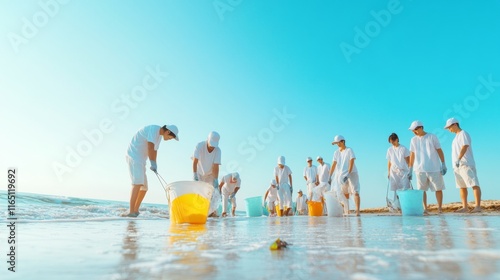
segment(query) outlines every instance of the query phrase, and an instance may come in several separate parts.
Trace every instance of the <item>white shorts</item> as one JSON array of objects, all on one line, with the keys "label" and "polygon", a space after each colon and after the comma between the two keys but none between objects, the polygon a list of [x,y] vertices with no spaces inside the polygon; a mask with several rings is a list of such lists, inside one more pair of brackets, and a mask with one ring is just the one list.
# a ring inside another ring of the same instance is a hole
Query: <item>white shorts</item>
[{"label": "white shorts", "polygon": [[138,162],[127,156],[126,155],[126,159],[129,169],[129,174],[131,179],[132,185],[141,185],[140,191],[146,191],[148,190],[148,186],[146,174],[146,168],[145,163]]},{"label": "white shorts", "polygon": [[416,172],[415,175],[416,175],[417,183],[417,189],[420,190],[426,191],[430,189],[432,191],[441,191],[445,189],[444,181],[443,177],[440,172]]},{"label": "white shorts", "polygon": [[268,196],[268,208],[271,212],[271,208],[273,212],[274,211],[275,211],[276,204],[275,203],[277,199],[275,198],[269,198]]},{"label": "white shorts", "polygon": [[458,168],[454,168],[454,171],[456,183],[456,187],[459,188],[471,188],[475,186],[479,187],[479,183],[475,167],[465,166],[464,167],[463,165]]},{"label": "white shorts", "polygon": [[410,188],[410,182],[408,178],[408,171],[397,171],[391,170],[389,179],[391,192],[392,191],[401,190],[405,190]]},{"label": "white shorts", "polygon": [[359,176],[357,172],[352,172],[349,176],[349,177],[346,183],[345,184],[341,184],[341,189],[344,194],[350,194],[354,195],[357,193],[358,195],[360,191]]}]

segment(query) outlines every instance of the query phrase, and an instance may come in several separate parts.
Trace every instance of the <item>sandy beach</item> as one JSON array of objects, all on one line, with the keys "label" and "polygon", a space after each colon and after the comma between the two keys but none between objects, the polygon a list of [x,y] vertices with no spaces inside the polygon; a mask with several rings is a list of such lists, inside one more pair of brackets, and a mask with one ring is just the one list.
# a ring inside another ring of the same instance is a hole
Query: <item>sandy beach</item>
[{"label": "sandy beach", "polygon": [[[482,211],[481,213],[469,214],[470,215],[500,215],[500,200],[482,200],[481,203]],[[388,207],[379,207],[377,208],[368,208],[360,210],[361,213],[368,214],[384,214],[397,215],[390,212]],[[459,202],[455,202],[453,203],[443,204],[442,211],[447,214],[449,213],[458,214],[460,213],[455,213],[455,211],[461,208],[462,204]],[[430,213],[437,213],[437,204],[429,204],[428,207]],[[474,206],[474,201],[470,201],[468,204],[471,210]]]}]

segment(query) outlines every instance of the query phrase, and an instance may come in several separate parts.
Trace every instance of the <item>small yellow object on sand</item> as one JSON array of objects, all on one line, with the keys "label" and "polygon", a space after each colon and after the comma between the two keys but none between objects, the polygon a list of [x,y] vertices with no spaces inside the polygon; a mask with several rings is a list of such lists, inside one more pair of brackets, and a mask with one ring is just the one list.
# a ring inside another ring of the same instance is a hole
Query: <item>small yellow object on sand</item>
[{"label": "small yellow object on sand", "polygon": [[289,245],[292,245],[286,242],[287,241],[280,240],[280,238],[277,239],[277,240],[273,242],[270,246],[270,250],[282,250],[280,249],[285,248]]}]

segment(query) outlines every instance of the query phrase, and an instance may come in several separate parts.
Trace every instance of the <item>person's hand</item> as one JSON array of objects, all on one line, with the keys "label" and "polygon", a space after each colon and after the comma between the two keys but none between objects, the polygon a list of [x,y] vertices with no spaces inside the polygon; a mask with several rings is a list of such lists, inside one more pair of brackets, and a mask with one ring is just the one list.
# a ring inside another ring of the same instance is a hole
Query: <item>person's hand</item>
[{"label": "person's hand", "polygon": [[219,184],[218,179],[214,179],[213,183],[213,187],[218,190],[219,188]]},{"label": "person's hand", "polygon": [[229,197],[229,199],[233,199],[235,197],[235,193],[232,193]]},{"label": "person's hand", "polygon": [[330,184],[331,186],[331,182],[332,182],[330,178],[328,181],[329,186]]},{"label": "person's hand", "polygon": [[290,190],[292,195],[293,195],[293,186],[290,186]]},{"label": "person's hand", "polygon": [[344,176],[344,178],[342,180],[344,184],[348,181],[349,177],[349,175],[348,175]]},{"label": "person's hand", "polygon": [[412,180],[413,172],[413,167],[410,167],[408,175],[408,179],[411,180]]},{"label": "person's hand", "polygon": [[456,168],[459,168],[460,164],[460,160],[457,160],[455,163]]},{"label": "person's hand", "polygon": [[156,161],[152,160],[150,160],[150,166],[151,164],[150,168],[152,171],[156,173],[157,171],[157,165]]},{"label": "person's hand", "polygon": [[441,167],[441,174],[444,176],[447,172],[447,168],[445,162],[442,162]]},{"label": "person's hand", "polygon": [[193,175],[193,180],[195,181],[199,181],[198,175],[197,172],[194,172]]}]

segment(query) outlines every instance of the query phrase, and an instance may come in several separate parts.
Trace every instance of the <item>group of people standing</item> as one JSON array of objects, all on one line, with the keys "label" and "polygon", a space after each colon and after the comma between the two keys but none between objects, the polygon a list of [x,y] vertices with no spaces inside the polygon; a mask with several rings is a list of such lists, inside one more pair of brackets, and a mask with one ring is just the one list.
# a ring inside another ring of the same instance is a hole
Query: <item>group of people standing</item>
[{"label": "group of people standing", "polygon": [[[411,140],[409,149],[399,143],[399,136],[393,132],[388,139],[391,146],[387,151],[386,157],[388,161],[388,174],[389,184],[392,191],[412,189],[411,181],[415,173],[417,185],[416,189],[424,191],[422,202],[424,209],[424,214],[428,214],[427,191],[435,192],[438,208],[438,213],[442,213],[443,191],[445,187],[443,176],[447,173],[445,158],[439,140],[435,134],[425,132],[423,123],[417,120],[411,123],[409,130],[413,132],[414,136]],[[324,195],[326,191],[334,190],[338,198],[348,210],[348,200],[350,195],[354,196],[356,215],[359,216],[360,204],[360,186],[358,173],[355,162],[356,157],[352,148],[347,147],[343,136],[336,135],[332,144],[339,147],[334,153],[332,165],[324,162],[321,156],[316,157],[319,166],[314,166],[310,157],[306,159],[307,163],[303,175],[307,185],[307,196],[299,189],[296,201],[296,213],[304,216],[307,212],[307,200],[324,202]],[[444,128],[456,135],[452,143],[452,160],[456,186],[460,191],[462,207],[455,212],[461,213],[469,212],[473,213],[481,212],[481,191],[476,170],[470,135],[460,127],[458,120],[454,118],[448,119]],[[275,216],[275,206],[279,203],[280,215],[289,215],[291,206],[292,178],[290,168],[285,165],[285,158],[281,156],[278,160],[278,165],[275,169],[275,176],[266,192],[264,197],[271,216]],[[467,200],[468,194],[468,189],[472,189],[475,197],[475,208],[469,209]]]},{"label": "group of people standing", "polygon": [[[424,124],[417,120],[412,122],[409,128],[415,135],[411,140],[409,150],[404,146],[400,144],[398,136],[394,133],[389,136],[389,142],[393,145],[387,150],[388,170],[388,176],[391,188],[393,191],[409,189],[414,173],[417,181],[417,189],[424,191],[423,199],[424,213],[428,214],[427,197],[426,192],[429,190],[435,192],[438,209],[438,213],[442,213],[443,191],[445,187],[443,176],[447,173],[447,168],[444,154],[437,136],[424,130]],[[471,145],[471,138],[469,134],[461,128],[458,119],[451,118],[446,121],[444,128],[455,134],[452,144],[452,158],[456,187],[459,188],[462,206],[457,212],[470,212],[474,213],[482,211],[481,206],[481,191],[477,175],[474,157]],[[475,199],[475,207],[469,210],[467,200],[469,187],[473,190]]]},{"label": "group of people standing", "polygon": [[[346,146],[345,138],[340,135],[335,135],[332,145],[338,145],[338,149],[334,153],[332,165],[324,162],[321,156],[317,157],[318,166],[313,165],[311,156],[306,158],[307,165],[304,170],[303,174],[307,187],[307,196],[299,190],[296,202],[297,214],[302,215],[306,213],[308,199],[315,201],[324,203],[324,193],[332,189],[341,195],[345,195],[345,201],[343,198],[339,200],[348,202],[349,196],[353,194],[356,207],[356,215],[359,216],[360,210],[360,188],[358,172],[355,163],[356,158],[354,152],[351,148]],[[276,216],[275,209],[277,203],[279,206],[280,216],[287,216],[291,214],[293,189],[292,180],[292,173],[289,167],[285,163],[285,157],[281,156],[278,159],[278,165],[274,170],[275,179],[271,180],[270,186],[267,190],[264,197],[271,216]],[[345,202],[343,207],[349,207]]]},{"label": "group of people standing", "polygon": [[[400,144],[397,134],[393,133],[389,136],[389,142],[393,145],[387,150],[388,176],[391,191],[410,189],[413,174],[415,174],[418,189],[424,191],[423,200],[424,210],[427,214],[427,190],[435,192],[438,206],[438,213],[442,212],[443,191],[445,187],[443,177],[447,172],[443,151],[436,135],[425,132],[423,123],[417,120],[412,123],[409,128],[415,135],[411,140],[409,150]],[[334,153],[331,166],[323,161],[321,156],[317,157],[318,166],[313,165],[312,157],[307,157],[303,176],[307,186],[307,196],[299,190],[297,200],[297,214],[305,214],[308,200],[324,202],[324,195],[326,191],[334,190],[339,200],[348,203],[343,207],[348,207],[349,196],[354,196],[356,216],[360,215],[360,187],[358,171],[355,162],[356,157],[352,148],[346,146],[346,139],[341,135],[336,135],[332,143],[339,147]],[[132,183],[132,187],[128,217],[138,217],[139,208],[148,189],[146,170],[147,158],[150,162],[150,170],[157,172],[156,156],[162,138],[166,141],[174,139],[178,141],[178,128],[174,125],[149,125],[139,130],[132,139],[127,150],[126,158]],[[197,144],[192,157],[193,180],[209,183],[217,190],[212,197],[211,205],[216,205],[222,200],[222,216],[227,216],[228,202],[232,205],[232,215],[235,216],[236,202],[235,196],[241,186],[240,175],[236,172],[223,176],[219,185],[219,167],[221,163],[221,151],[219,147],[220,134],[212,130],[206,140]],[[452,159],[456,185],[459,189],[463,207],[457,212],[469,212],[467,202],[468,189],[472,187],[475,198],[475,206],[470,212],[481,212],[481,192],[477,176],[470,135],[461,128],[457,119],[449,118],[444,128],[455,134],[452,146]],[[279,202],[280,216],[291,216],[293,188],[292,171],[286,164],[285,156],[279,156],[274,171],[274,176],[264,197],[272,217],[277,215],[275,209]],[[210,214],[217,215],[212,207]]]}]

